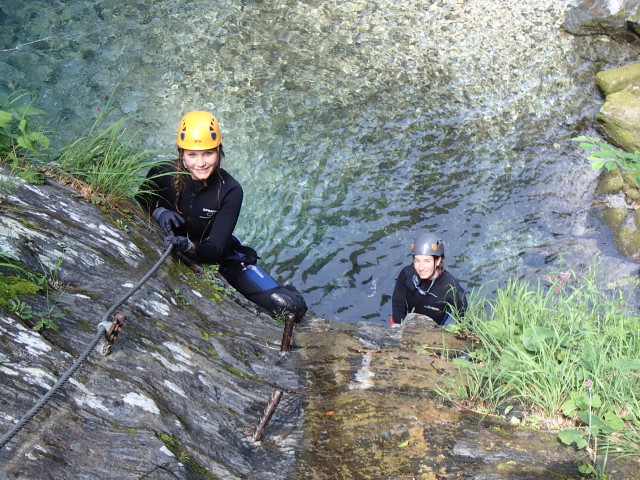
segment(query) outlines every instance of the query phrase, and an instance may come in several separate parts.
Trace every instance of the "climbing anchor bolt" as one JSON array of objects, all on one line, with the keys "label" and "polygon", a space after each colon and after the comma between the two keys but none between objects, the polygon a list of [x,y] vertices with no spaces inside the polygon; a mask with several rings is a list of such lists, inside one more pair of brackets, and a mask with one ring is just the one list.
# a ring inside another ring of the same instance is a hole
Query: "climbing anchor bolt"
[{"label": "climbing anchor bolt", "polygon": [[100,327],[105,329],[105,335],[99,346],[99,350],[102,355],[107,356],[111,353],[112,347],[126,319],[125,315],[121,313],[116,313],[112,323],[104,322],[100,323]]},{"label": "climbing anchor bolt", "polygon": [[255,428],[253,433],[251,437],[251,442],[256,442],[261,439],[266,428],[281,399],[283,394],[283,390],[275,388],[270,397],[267,405],[258,423]]},{"label": "climbing anchor bolt", "polygon": [[287,352],[288,352],[293,342],[293,330],[296,319],[296,316],[292,313],[287,313],[285,316],[285,323],[281,345],[280,352],[282,356]]}]

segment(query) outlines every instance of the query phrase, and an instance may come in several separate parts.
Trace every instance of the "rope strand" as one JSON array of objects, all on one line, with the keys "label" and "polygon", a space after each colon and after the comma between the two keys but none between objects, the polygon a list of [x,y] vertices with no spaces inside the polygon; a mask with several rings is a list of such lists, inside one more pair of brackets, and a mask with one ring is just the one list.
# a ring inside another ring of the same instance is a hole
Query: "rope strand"
[{"label": "rope strand", "polygon": [[76,371],[94,349],[106,332],[105,326],[103,325],[114,311],[125,302],[150,278],[166,259],[172,251],[173,245],[169,246],[157,262],[131,290],[113,305],[103,316],[97,332],[89,346],[85,350],[76,360],[71,367],[67,370],[47,393],[22,417],[18,423],[0,438],[0,450],[46,405],[53,396],[68,380]]}]

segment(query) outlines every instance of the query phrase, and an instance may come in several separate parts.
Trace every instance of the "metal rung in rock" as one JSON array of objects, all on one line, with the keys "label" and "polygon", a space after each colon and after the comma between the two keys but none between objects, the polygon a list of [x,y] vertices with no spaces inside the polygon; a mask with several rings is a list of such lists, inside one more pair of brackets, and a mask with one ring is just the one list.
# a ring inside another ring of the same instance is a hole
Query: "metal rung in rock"
[{"label": "metal rung in rock", "polygon": [[101,354],[107,356],[111,353],[112,347],[126,319],[125,315],[121,313],[116,313],[113,321],[110,325],[103,322],[106,331],[104,337],[101,341],[99,348]]}]

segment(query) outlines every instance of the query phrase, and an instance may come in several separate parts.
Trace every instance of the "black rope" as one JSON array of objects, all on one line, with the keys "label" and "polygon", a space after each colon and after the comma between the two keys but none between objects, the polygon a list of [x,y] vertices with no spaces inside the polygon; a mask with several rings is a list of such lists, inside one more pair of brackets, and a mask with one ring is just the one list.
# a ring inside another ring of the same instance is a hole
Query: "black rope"
[{"label": "black rope", "polygon": [[117,308],[125,302],[150,278],[166,259],[172,251],[173,245],[169,246],[158,261],[132,289],[112,306],[103,316],[97,332],[89,346],[85,350],[76,360],[73,364],[60,378],[56,383],[20,420],[17,424],[0,438],[0,450],[49,402],[52,397],[76,371],[94,349],[107,330],[103,324]]}]

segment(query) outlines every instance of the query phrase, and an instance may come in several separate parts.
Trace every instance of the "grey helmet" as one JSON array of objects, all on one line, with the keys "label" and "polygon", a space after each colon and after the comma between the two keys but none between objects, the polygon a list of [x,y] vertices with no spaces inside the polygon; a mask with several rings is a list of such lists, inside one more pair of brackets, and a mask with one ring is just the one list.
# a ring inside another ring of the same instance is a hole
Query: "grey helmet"
[{"label": "grey helmet", "polygon": [[444,257],[444,242],[438,237],[432,234],[420,234],[411,247],[411,255],[431,255],[433,256]]}]

